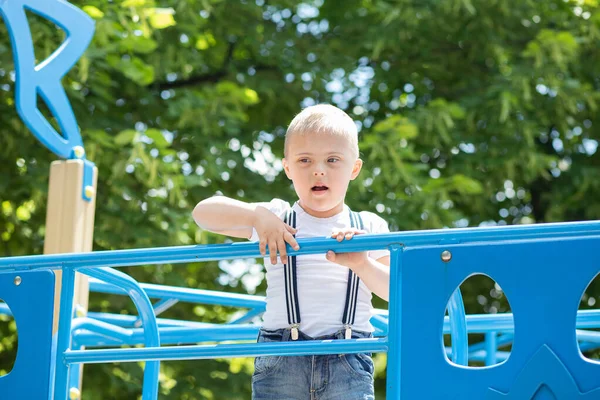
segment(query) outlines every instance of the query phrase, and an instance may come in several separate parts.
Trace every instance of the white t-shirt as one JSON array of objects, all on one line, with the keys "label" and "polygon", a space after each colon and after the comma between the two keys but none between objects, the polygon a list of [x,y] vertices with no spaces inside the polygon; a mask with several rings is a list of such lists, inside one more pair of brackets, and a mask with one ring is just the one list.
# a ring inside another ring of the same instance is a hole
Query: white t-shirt
[{"label": "white t-shirt", "polygon": [[[348,268],[327,260],[323,254],[297,256],[297,287],[301,321],[299,329],[308,335],[314,337],[331,334],[343,328],[343,315],[346,298],[348,275]],[[286,304],[283,263],[272,264],[267,256],[264,260],[267,281],[266,310],[263,316],[263,328],[268,329],[277,329],[289,327]],[[296,213],[297,239],[312,237],[330,237],[333,231],[351,228],[349,209],[346,205],[341,213],[327,218],[319,218],[309,215],[296,202],[292,208]],[[369,332],[374,331],[369,321],[372,315],[371,292],[361,280],[359,289],[355,321],[353,329]],[[360,214],[365,230],[370,233],[390,232],[385,220],[373,213],[362,211]],[[280,199],[273,199],[270,203],[257,203],[268,209],[283,220],[290,209],[290,204]],[[389,255],[387,250],[369,251],[369,257],[376,259]],[[260,238],[254,229],[250,240],[255,241]]]}]

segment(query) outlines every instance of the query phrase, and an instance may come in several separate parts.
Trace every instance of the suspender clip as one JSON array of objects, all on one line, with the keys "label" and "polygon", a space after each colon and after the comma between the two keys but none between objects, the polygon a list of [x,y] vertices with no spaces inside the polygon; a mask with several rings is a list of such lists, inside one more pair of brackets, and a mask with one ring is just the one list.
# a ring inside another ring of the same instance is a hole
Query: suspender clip
[{"label": "suspender clip", "polygon": [[294,341],[298,340],[299,336],[298,332],[299,324],[295,324],[291,326],[291,339]]},{"label": "suspender clip", "polygon": [[345,325],[345,339],[351,339],[352,337],[352,330],[351,325]]}]

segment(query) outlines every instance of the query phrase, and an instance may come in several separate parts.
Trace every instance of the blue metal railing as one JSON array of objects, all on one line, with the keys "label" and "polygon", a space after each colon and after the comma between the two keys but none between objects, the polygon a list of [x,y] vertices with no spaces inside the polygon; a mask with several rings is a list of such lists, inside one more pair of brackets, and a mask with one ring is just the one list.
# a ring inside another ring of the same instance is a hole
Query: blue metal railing
[{"label": "blue metal railing", "polygon": [[[403,271],[403,250],[408,247],[439,247],[447,244],[493,242],[521,242],[572,237],[600,236],[600,222],[584,222],[525,226],[420,231],[358,236],[351,241],[339,243],[329,239],[299,239],[300,251],[288,249],[290,256],[323,253],[329,250],[347,252],[387,249],[391,252],[390,302],[387,321],[383,314],[374,319],[382,331],[387,324],[388,338],[382,338],[300,343],[194,345],[175,347],[159,347],[159,337],[166,343],[177,340],[186,329],[186,335],[196,335],[192,341],[201,341],[221,334],[224,328],[191,322],[156,319],[149,297],[164,299],[224,304],[247,308],[257,316],[264,308],[264,299],[253,296],[233,294],[221,294],[218,300],[210,292],[170,288],[167,294],[164,287],[138,283],[107,267],[133,266],[168,263],[181,263],[255,257],[261,257],[256,243],[243,243],[111,251],[87,253],[0,258],[0,272],[26,270],[63,269],[54,399],[66,399],[68,390],[68,373],[70,364],[128,361],[155,361],[147,363],[143,391],[143,400],[156,399],[158,383],[158,361],[165,360],[272,355],[296,355],[371,352],[388,352],[387,390],[389,399],[398,399],[401,372],[400,355],[402,351],[399,345],[402,331],[398,302]],[[465,316],[459,291],[450,300],[449,315],[444,325],[444,332],[450,332],[452,339],[452,359],[455,363],[465,365],[470,354],[474,357],[484,349],[487,355],[507,338],[495,336],[497,332],[510,333],[514,326],[511,315]],[[105,321],[85,319],[73,322],[73,287],[75,270],[100,279],[106,283],[92,283],[96,290],[108,293],[126,293],[130,295],[140,314],[143,329],[129,328],[125,330],[119,324],[135,325],[136,317],[122,318],[105,316]],[[96,340],[104,340],[106,345],[143,342],[147,348],[73,350],[72,331],[77,346],[90,345]],[[255,337],[257,327],[246,324],[226,325],[232,338]],[[473,331],[490,333],[483,349],[469,349],[466,334]],[[577,328],[598,326],[600,319],[599,312],[579,312]],[[598,337],[587,330],[577,333],[587,343],[597,343]]]}]

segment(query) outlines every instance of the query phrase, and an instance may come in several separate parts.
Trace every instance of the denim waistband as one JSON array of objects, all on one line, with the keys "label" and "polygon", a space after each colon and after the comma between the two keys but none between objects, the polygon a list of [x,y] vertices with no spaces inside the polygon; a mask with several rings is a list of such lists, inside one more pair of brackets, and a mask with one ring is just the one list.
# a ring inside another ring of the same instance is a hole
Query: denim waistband
[{"label": "denim waistband", "polygon": [[[291,328],[283,328],[274,330],[264,329],[260,329],[258,338],[258,342],[264,342],[291,341]],[[333,334],[315,337],[310,336],[301,331],[298,332],[298,341],[319,340],[328,340],[345,339],[345,329],[341,329]],[[370,338],[374,335],[370,332],[356,330],[352,330],[352,339],[366,338]]]}]

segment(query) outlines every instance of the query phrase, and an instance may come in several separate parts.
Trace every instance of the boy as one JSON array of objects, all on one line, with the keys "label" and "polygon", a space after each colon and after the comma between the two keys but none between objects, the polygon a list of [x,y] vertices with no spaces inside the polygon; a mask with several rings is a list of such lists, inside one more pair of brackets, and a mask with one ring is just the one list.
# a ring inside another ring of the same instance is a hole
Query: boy
[{"label": "boy", "polygon": [[[351,118],[341,110],[329,105],[317,105],[305,109],[293,119],[286,133],[283,166],[287,177],[292,181],[299,200],[293,205],[279,199],[264,203],[250,204],[220,196],[204,200],[194,208],[193,217],[201,228],[225,235],[260,241],[260,252],[265,257],[267,247],[270,255],[265,260],[267,283],[266,309],[258,342],[362,338],[371,336],[371,291],[387,301],[389,285],[389,253],[385,251],[333,254],[287,257],[286,243],[298,250],[297,238],[331,236],[339,241],[352,239],[355,234],[389,232],[386,222],[375,214],[367,212],[353,213],[344,203],[349,182],[357,177],[363,163],[358,157],[357,129]],[[367,354],[284,357],[257,357],[252,382],[253,400],[361,400],[374,399],[372,358]]]}]

